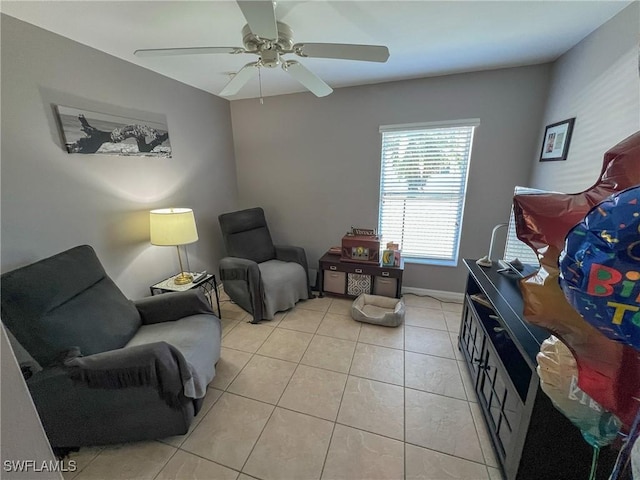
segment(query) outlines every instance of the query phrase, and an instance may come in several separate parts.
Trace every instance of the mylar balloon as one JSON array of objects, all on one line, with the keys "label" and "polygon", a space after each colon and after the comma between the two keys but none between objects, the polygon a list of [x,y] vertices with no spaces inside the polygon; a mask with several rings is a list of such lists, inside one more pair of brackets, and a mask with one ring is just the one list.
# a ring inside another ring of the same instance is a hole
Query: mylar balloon
[{"label": "mylar balloon", "polygon": [[551,336],[542,343],[540,351],[537,356],[538,365],[537,370],[542,390],[549,396],[555,406],[575,425],[580,429],[584,438],[592,447],[597,448],[610,444],[616,437],[621,425],[620,420],[613,414],[607,411],[578,387],[578,369],[572,353],[557,337]]},{"label": "mylar balloon", "polygon": [[551,336],[542,343],[540,351],[537,356],[538,365],[537,370],[542,390],[549,396],[555,407],[559,410],[575,425],[579,428],[584,439],[593,449],[593,456],[589,480],[595,480],[597,472],[597,465],[600,448],[613,442],[619,434],[622,423],[615,415],[605,409],[578,387],[578,369],[575,358],[567,346],[555,336]]},{"label": "mylar balloon", "polygon": [[573,228],[566,237],[565,249],[560,256],[560,284],[567,299],[583,318],[609,338],[640,349],[640,185],[619,193],[602,202],[589,212],[583,221]]}]

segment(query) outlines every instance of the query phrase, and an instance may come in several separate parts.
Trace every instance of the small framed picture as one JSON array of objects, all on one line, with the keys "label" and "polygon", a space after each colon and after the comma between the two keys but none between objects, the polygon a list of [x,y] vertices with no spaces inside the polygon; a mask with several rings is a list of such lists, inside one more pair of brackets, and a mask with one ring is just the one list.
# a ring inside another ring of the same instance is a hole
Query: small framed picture
[{"label": "small framed picture", "polygon": [[546,127],[539,161],[551,161],[566,160],[570,143],[575,117],[549,125]]}]

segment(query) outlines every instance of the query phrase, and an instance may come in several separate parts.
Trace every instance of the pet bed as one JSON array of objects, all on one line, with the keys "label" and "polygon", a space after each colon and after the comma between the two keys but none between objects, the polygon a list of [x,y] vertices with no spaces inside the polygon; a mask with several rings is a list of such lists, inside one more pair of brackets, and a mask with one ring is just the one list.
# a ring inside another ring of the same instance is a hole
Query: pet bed
[{"label": "pet bed", "polygon": [[404,300],[400,299],[368,294],[360,294],[353,303],[351,311],[352,318],[358,321],[374,324],[394,327],[399,325],[404,321],[405,311]]}]

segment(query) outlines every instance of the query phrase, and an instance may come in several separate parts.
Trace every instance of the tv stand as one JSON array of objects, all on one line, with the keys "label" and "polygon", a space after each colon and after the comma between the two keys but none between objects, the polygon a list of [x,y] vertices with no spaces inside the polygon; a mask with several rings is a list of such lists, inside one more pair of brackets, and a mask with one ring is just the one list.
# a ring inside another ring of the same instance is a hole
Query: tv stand
[{"label": "tv stand", "polygon": [[[543,341],[550,336],[549,332],[526,322],[523,316],[523,302],[518,284],[519,276],[515,273],[500,273],[496,261],[491,268],[478,267],[474,260],[463,260],[469,272],[466,288],[458,345],[471,376],[475,393],[491,438],[498,462],[507,480],[586,480],[589,476],[592,454],[592,449],[583,439],[578,428],[553,406],[547,395],[541,390],[539,378],[536,372],[536,356]],[[608,446],[600,450],[597,479],[607,480],[612,470],[617,452]]]}]

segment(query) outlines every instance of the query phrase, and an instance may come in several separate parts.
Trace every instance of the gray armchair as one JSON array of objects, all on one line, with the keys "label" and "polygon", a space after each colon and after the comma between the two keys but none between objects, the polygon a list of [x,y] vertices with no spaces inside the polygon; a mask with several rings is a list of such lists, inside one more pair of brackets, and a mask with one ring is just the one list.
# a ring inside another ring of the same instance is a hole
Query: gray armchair
[{"label": "gray armchair", "polygon": [[215,374],[215,364],[220,357],[221,321],[214,315],[202,292],[198,290],[160,295],[133,302],[127,299],[105,272],[92,248],[86,245],[77,247],[0,276],[2,320],[9,332],[29,389],[51,445],[59,449],[159,438],[186,433]]},{"label": "gray armchair", "polygon": [[308,268],[305,251],[300,247],[274,245],[268,228],[263,209],[258,207],[219,215],[219,221],[228,256],[219,261],[220,275],[226,293],[234,302],[253,315],[252,323],[273,319],[275,313],[292,308],[299,300],[312,298],[308,275]]}]

